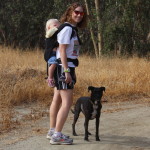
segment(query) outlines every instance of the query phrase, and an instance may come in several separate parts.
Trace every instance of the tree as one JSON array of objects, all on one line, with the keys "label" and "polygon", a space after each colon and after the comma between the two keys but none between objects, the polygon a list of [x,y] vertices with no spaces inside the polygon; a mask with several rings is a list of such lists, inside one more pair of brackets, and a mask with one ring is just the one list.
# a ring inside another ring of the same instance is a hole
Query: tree
[{"label": "tree", "polygon": [[[98,49],[95,38],[94,33],[94,32],[91,26],[88,28],[90,28],[91,38],[93,42],[95,53],[96,57],[98,57]],[[88,17],[90,14],[88,5],[87,0],[85,0],[85,3],[87,11]],[[90,20],[89,19],[89,24],[91,24]]]},{"label": "tree", "polygon": [[[85,3],[89,19],[88,27],[82,31],[78,31],[81,33],[80,36],[84,44],[82,46],[83,52],[87,52],[87,49],[91,53],[95,55],[97,58],[102,55],[125,55],[132,56],[136,54],[141,57],[146,56],[150,51],[150,43],[148,39],[150,31],[150,24],[149,20],[150,16],[150,1],[148,0],[140,1],[142,0],[93,0],[95,1],[87,0],[79,0],[80,2]],[[18,46],[22,48],[33,47],[40,46],[38,47],[43,47],[44,43],[45,25],[46,21],[50,18],[60,18],[60,17],[66,9],[67,5],[75,1],[71,0],[62,1],[60,0],[6,0],[0,2],[0,44]]]},{"label": "tree", "polygon": [[[89,4],[87,0],[85,0],[85,3],[87,11],[88,14],[90,19],[89,20],[89,26],[91,27],[89,27],[91,35],[91,38],[93,42],[94,47],[95,55],[97,58],[101,56],[102,54],[103,43],[101,42],[103,41],[102,30],[101,26],[103,21],[102,20],[102,6],[104,5],[104,1],[102,0],[96,0],[94,1],[94,5],[91,6],[94,6],[90,9],[89,6]],[[89,14],[93,13],[92,14],[92,15]],[[95,8],[93,8],[94,7],[95,5]],[[91,2],[90,3],[91,5]],[[97,32],[94,32],[95,31]]]}]

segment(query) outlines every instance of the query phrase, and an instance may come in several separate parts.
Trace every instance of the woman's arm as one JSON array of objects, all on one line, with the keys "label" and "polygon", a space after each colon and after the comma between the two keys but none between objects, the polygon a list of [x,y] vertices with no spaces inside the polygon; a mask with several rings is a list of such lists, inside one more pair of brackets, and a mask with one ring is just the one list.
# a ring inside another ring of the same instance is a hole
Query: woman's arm
[{"label": "woman's arm", "polygon": [[[67,60],[66,49],[68,45],[66,44],[59,44],[60,56],[63,68],[65,69],[63,70],[67,70],[68,66]],[[72,79],[70,73],[66,72],[65,73],[66,81],[65,79],[66,83],[70,83],[71,84],[72,83]]]}]

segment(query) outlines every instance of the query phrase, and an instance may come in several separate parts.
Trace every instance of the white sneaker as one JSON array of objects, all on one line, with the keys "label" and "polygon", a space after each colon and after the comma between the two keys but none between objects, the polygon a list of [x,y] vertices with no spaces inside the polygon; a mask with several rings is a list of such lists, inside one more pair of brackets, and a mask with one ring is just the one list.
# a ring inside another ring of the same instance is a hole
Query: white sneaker
[{"label": "white sneaker", "polygon": [[61,136],[57,136],[59,137],[52,135],[54,136],[51,136],[50,144],[55,145],[71,145],[73,143],[73,139],[67,138],[67,135],[66,137],[63,133]]},{"label": "white sneaker", "polygon": [[[50,140],[52,136],[54,133],[54,131],[49,130],[47,134],[46,138]],[[60,136],[63,136],[63,138],[69,138],[69,136],[63,134]]]},{"label": "white sneaker", "polygon": [[47,134],[46,138],[50,140],[52,136],[54,133],[54,131],[49,130]]}]

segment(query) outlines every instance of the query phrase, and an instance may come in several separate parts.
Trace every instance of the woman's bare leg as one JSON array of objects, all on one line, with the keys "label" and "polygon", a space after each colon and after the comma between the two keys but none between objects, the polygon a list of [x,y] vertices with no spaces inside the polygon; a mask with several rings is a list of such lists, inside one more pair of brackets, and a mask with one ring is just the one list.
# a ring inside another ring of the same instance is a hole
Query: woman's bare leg
[{"label": "woman's bare leg", "polygon": [[55,128],[56,124],[57,113],[58,113],[62,100],[61,101],[60,91],[56,89],[56,86],[54,89],[54,93],[53,100],[50,107],[50,128]]},{"label": "woman's bare leg", "polygon": [[62,104],[58,112],[57,117],[56,125],[55,130],[57,132],[61,132],[63,127],[66,120],[71,106],[73,101],[73,90],[71,89],[67,89],[69,90],[60,90],[60,95],[62,100]]}]

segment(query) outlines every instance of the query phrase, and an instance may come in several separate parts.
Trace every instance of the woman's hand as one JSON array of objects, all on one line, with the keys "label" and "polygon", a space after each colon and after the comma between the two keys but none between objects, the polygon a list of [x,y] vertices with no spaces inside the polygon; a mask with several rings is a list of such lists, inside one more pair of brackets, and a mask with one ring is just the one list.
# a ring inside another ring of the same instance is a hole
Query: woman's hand
[{"label": "woman's hand", "polygon": [[65,78],[66,76],[65,82],[71,84],[72,82],[72,78],[69,72],[65,72]]}]

